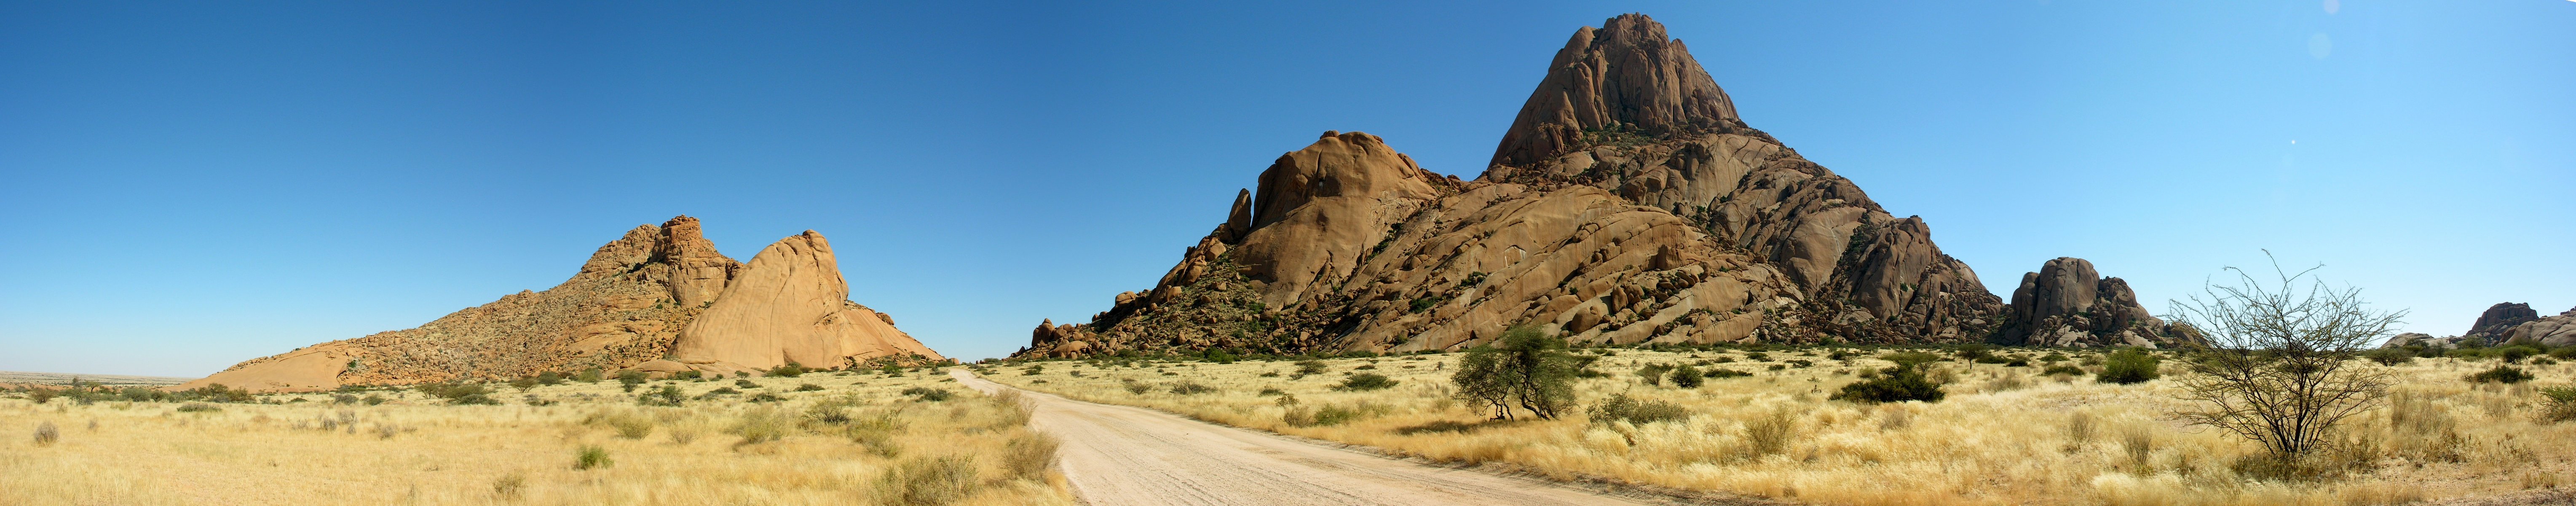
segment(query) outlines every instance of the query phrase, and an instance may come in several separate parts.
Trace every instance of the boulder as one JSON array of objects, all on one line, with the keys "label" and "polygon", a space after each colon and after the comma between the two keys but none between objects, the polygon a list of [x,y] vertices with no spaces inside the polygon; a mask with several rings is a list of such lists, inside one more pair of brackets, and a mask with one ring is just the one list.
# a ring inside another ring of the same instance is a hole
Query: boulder
[{"label": "boulder", "polygon": [[2013,295],[2008,319],[1995,341],[2008,345],[2063,346],[2132,346],[2161,347],[2201,342],[2197,334],[2180,331],[2157,318],[2139,304],[2133,291],[2120,278],[2101,278],[2090,262],[2079,258],[2061,257],[2046,262],[2040,271],[2027,273]]},{"label": "boulder", "polygon": [[2502,336],[2504,345],[2534,345],[2552,348],[2571,346],[2576,346],[2576,309],[2571,309],[2558,315],[2530,320],[2516,325]]},{"label": "boulder", "polygon": [[2462,334],[2463,338],[2473,339],[2490,345],[2501,343],[2509,332],[2519,325],[2540,319],[2539,314],[2526,303],[2498,303],[2485,310],[2475,322],[2470,330]]}]

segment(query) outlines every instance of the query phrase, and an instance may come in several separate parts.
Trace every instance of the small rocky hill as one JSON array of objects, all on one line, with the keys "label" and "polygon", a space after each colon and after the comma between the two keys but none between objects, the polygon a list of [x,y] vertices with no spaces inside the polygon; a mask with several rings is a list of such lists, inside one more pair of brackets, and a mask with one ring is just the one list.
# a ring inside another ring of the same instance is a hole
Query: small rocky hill
[{"label": "small rocky hill", "polygon": [[[545,291],[516,293],[487,304],[457,311],[419,327],[318,344],[279,355],[249,360],[218,373],[173,388],[186,389],[215,384],[266,391],[325,390],[348,384],[404,384],[462,379],[501,379],[593,368],[616,370],[670,357],[688,361],[663,371],[694,369],[721,372],[774,367],[792,359],[813,367],[843,366],[873,360],[936,361],[940,356],[893,327],[890,318],[847,301],[845,288],[826,242],[812,231],[783,239],[745,264],[722,255],[701,235],[699,220],[682,215],[659,226],[641,225],[599,248],[571,279]],[[811,325],[794,329],[776,322],[799,318]]]},{"label": "small rocky hill", "polygon": [[2173,342],[2116,279],[2094,279],[2089,263],[2076,275],[2033,281],[2032,291],[2080,281],[2057,306],[2018,309],[1987,290],[1968,266],[1940,252],[1921,217],[1897,218],[1853,184],[1740,120],[1730,98],[1679,42],[1650,18],[1630,13],[1575,32],[1503,137],[1487,171],[1472,182],[1431,174],[1372,134],[1328,132],[1304,149],[1284,154],[1259,176],[1257,188],[1240,192],[1228,217],[1149,290],[1118,294],[1111,308],[1080,324],[1042,322],[1022,356],[1075,356],[1131,350],[1231,349],[1276,353],[1328,350],[1402,351],[1458,348],[1488,341],[1509,325],[1529,322],[1578,342],[1951,342],[1999,339],[2010,327],[2064,346]]},{"label": "small rocky hill", "polygon": [[2470,342],[2480,346],[2532,345],[2550,347],[2576,346],[2576,309],[2571,309],[2556,315],[2543,317],[2528,304],[2507,302],[2493,305],[2476,319],[2467,333],[2455,336],[2441,337],[2418,333],[2405,333],[2394,336],[2384,343],[2382,347],[2396,347],[2420,345],[2438,348],[2456,348]]}]

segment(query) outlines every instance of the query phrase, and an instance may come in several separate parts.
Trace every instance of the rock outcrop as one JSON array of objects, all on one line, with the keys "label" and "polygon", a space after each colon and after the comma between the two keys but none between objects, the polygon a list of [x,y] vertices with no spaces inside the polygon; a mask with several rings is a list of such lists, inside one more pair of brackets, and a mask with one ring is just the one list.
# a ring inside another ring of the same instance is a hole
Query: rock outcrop
[{"label": "rock outcrop", "polygon": [[[1110,309],[1081,324],[1042,322],[1022,356],[1076,356],[1133,350],[1178,351],[1218,348],[1265,352],[1455,349],[1485,342],[1510,325],[1528,323],[1582,342],[1954,342],[1992,339],[2011,310],[1963,263],[1940,252],[1921,217],[1896,218],[1853,184],[1741,121],[1731,100],[1678,42],[1648,17],[1631,13],[1576,31],[1506,132],[1486,172],[1472,182],[1438,177],[1367,134],[1330,132],[1306,148],[1284,155],[1239,196],[1227,217],[1149,290],[1117,294]],[[2162,325],[2151,318],[2084,324]]]},{"label": "rock outcrop", "polygon": [[2539,314],[2526,303],[2498,303],[2485,310],[2468,331],[2462,334],[2461,337],[2492,345],[2502,342],[2505,335],[2519,325],[2540,319]]},{"label": "rock outcrop", "polygon": [[1998,340],[1998,344],[2070,347],[2128,346],[2159,347],[2200,342],[2198,336],[2188,331],[2178,331],[2141,306],[2123,279],[2099,277],[2091,263],[2079,258],[2062,257],[2046,262],[2040,271],[2026,273],[2012,297],[2012,311]]},{"label": "rock outcrop", "polygon": [[[521,291],[487,304],[454,312],[420,327],[319,344],[278,355],[245,361],[211,376],[173,388],[184,389],[216,384],[262,391],[306,391],[331,389],[346,384],[405,384],[425,382],[517,378],[548,371],[569,372],[592,367],[614,370],[664,358],[689,325],[732,294],[745,266],[721,254],[700,233],[698,219],[681,215],[659,226],[641,225],[599,248],[571,279],[542,292]],[[917,349],[932,360],[938,356],[899,332],[881,333],[899,349]],[[770,288],[765,270],[759,287]]]},{"label": "rock outcrop", "polygon": [[2539,318],[2518,324],[2502,335],[2502,345],[2534,345],[2552,348],[2571,346],[2576,346],[2576,307],[2554,316]]},{"label": "rock outcrop", "polygon": [[917,357],[933,361],[943,358],[893,326],[891,317],[847,300],[848,291],[829,243],[819,234],[810,230],[775,242],[753,257],[730,281],[728,289],[678,335],[670,359],[699,370],[723,373],[764,370],[791,363],[818,368],[852,368],[879,357]]}]

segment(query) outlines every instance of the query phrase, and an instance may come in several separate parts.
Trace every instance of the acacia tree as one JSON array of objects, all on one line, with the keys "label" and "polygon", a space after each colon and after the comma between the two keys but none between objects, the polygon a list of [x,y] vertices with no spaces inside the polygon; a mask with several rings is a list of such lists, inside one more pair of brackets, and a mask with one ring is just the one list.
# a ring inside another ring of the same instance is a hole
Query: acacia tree
[{"label": "acacia tree", "polygon": [[2380,312],[2366,309],[2358,288],[2335,289],[2312,277],[2315,267],[2291,275],[2273,261],[2276,281],[2259,279],[2242,269],[2226,268],[2239,278],[2234,285],[2205,284],[2204,293],[2173,301],[2174,319],[2204,334],[2207,342],[2191,344],[2193,374],[2181,380],[2186,400],[2199,401],[2200,409],[2180,413],[2194,423],[2223,428],[2262,445],[2272,459],[2290,464],[2327,444],[2337,423],[2380,404],[2393,377],[2387,370],[2360,359],[2360,353],[2392,331],[2406,312]]},{"label": "acacia tree", "polygon": [[1521,325],[1508,328],[1494,345],[1471,348],[1450,380],[1457,386],[1457,395],[1462,401],[1487,405],[1494,409],[1496,419],[1514,418],[1514,406],[1542,419],[1553,419],[1572,404],[1575,359],[1564,351],[1565,343],[1560,339],[1546,335],[1535,327]]}]

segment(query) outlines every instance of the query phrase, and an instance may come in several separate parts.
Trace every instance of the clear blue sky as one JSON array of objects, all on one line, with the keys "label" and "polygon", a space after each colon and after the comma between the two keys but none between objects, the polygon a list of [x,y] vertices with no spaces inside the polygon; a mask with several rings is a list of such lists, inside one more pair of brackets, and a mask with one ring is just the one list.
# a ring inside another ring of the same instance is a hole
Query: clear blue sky
[{"label": "clear blue sky", "polygon": [[2549,315],[2576,305],[2576,22],[2576,2],[2062,1],[1988,2],[1556,2],[1383,5],[1391,2],[1187,3],[1131,7],[955,2],[696,4],[645,2],[7,2],[0,7],[0,265],[0,369],[191,376],[313,343],[408,327],[524,289],[545,289],[571,275],[594,248],[634,226],[690,213],[724,252],[744,260],[770,241],[811,228],[833,239],[855,300],[892,314],[900,326],[946,354],[972,359],[1011,352],[1041,318],[1082,321],[1122,290],[1146,289],[1272,159],[1329,129],[1375,132],[1431,169],[1472,178],[1571,31],[1627,11],[1664,21],[1733,96],[1745,119],[1858,183],[1895,214],[1926,216],[1939,243],[2002,294],[2049,257],[2079,256],[2132,283],[2155,310],[2231,265],[2260,265],[2262,247],[2360,288],[2379,305],[2413,310],[2409,330],[2455,335],[2492,302],[2530,302]]}]

